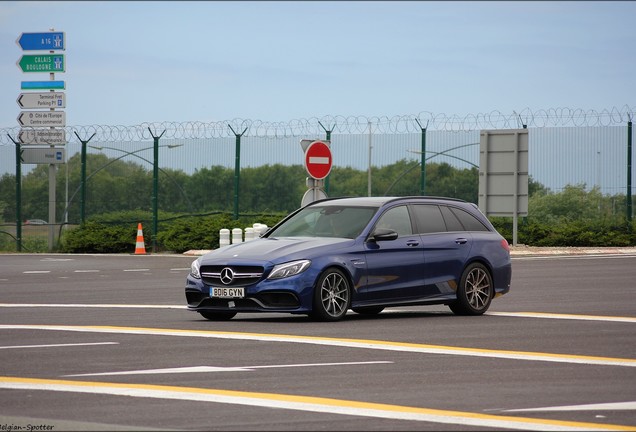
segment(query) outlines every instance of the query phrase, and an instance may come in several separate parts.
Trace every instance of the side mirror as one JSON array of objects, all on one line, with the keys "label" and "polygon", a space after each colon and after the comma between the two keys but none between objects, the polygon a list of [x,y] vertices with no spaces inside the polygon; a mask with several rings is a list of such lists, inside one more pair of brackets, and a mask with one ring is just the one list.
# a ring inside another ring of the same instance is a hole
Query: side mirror
[{"label": "side mirror", "polygon": [[382,228],[377,228],[372,234],[368,240],[375,241],[381,241],[394,240],[398,238],[398,233],[394,230]]}]

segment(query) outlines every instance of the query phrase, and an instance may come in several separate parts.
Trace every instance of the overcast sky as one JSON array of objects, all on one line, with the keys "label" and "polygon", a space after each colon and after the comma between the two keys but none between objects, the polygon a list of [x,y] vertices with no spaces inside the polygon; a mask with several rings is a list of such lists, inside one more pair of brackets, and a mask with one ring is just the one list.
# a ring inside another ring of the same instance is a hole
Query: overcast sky
[{"label": "overcast sky", "polygon": [[377,116],[416,115],[421,112],[463,116],[497,110],[506,114],[528,108],[536,110],[564,107],[594,111],[636,105],[636,2],[624,1],[513,2],[355,1],[255,1],[62,2],[1,1],[0,10],[0,127],[18,127],[20,81],[49,80],[48,73],[23,73],[16,63],[24,53],[16,41],[22,32],[65,31],[66,40],[66,72],[56,74],[56,79],[66,81],[67,125],[137,125],[144,122],[224,121],[237,118],[277,122],[324,116]]}]

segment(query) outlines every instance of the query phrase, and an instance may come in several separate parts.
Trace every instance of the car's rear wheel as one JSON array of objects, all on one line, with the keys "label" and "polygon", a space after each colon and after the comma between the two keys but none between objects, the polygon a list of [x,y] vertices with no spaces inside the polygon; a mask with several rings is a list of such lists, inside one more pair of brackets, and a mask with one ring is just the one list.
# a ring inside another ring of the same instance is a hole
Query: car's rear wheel
[{"label": "car's rear wheel", "polygon": [[493,287],[492,278],[487,268],[482,263],[471,263],[464,271],[460,280],[460,284],[457,290],[457,300],[448,305],[455,314],[462,315],[482,315],[489,307],[493,297]]},{"label": "car's rear wheel", "polygon": [[237,313],[235,312],[222,312],[202,311],[198,311],[199,314],[205,318],[212,321],[224,321],[232,319]]},{"label": "car's rear wheel", "polygon": [[384,310],[384,307],[380,306],[370,306],[368,307],[364,307],[352,308],[353,311],[359,314],[370,315],[376,315],[380,313]]},{"label": "car's rear wheel", "polygon": [[341,270],[334,268],[329,268],[319,276],[314,292],[313,309],[311,315],[314,318],[321,321],[336,321],[341,319],[345,316],[350,304],[351,296],[351,291],[350,284],[346,276]]}]

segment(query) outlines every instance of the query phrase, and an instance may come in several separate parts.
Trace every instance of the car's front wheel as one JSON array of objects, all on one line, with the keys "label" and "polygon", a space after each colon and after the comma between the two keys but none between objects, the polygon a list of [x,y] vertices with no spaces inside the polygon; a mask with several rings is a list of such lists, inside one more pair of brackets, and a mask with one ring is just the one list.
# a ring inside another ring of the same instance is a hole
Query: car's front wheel
[{"label": "car's front wheel", "polygon": [[212,321],[226,321],[231,319],[238,313],[234,312],[220,312],[202,311],[198,311],[199,314],[205,318]]},{"label": "car's front wheel", "polygon": [[350,304],[351,298],[351,289],[350,284],[346,276],[341,270],[334,268],[329,268],[319,277],[315,287],[314,294],[313,309],[311,315],[314,318],[321,321],[336,321],[341,319],[345,316]]},{"label": "car's front wheel", "polygon": [[456,314],[461,315],[481,315],[488,309],[492,301],[494,289],[493,288],[492,278],[487,268],[482,263],[471,263],[464,271],[460,280],[460,284],[457,290],[457,300],[449,304],[450,309]]}]

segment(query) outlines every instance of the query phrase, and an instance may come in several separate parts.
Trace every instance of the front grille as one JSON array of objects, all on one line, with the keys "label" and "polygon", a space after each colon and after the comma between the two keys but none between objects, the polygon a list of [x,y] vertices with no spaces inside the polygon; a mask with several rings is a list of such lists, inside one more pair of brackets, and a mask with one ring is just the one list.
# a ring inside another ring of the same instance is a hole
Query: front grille
[{"label": "front grille", "polygon": [[[202,266],[200,270],[201,277],[204,283],[208,285],[234,287],[243,287],[257,283],[261,278],[263,274],[263,268],[259,266]],[[227,269],[231,270],[232,277],[232,281],[228,283],[222,277]]]}]

